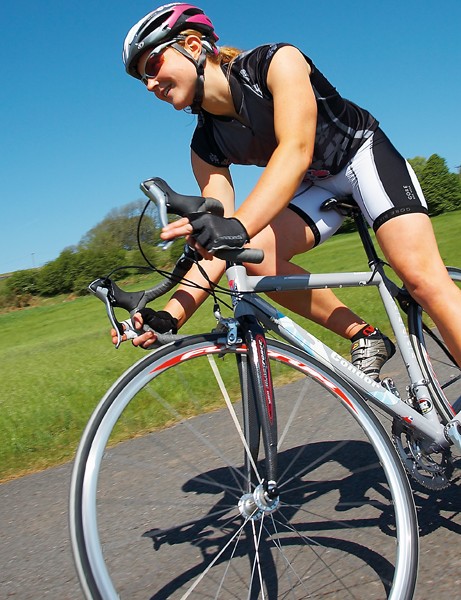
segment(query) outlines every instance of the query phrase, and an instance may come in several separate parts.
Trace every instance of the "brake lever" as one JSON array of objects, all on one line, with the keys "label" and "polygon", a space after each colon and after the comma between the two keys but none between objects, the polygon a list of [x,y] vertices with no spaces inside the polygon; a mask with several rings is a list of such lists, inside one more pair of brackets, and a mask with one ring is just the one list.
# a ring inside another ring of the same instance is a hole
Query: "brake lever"
[{"label": "brake lever", "polygon": [[113,294],[111,293],[110,284],[108,286],[107,280],[99,278],[91,283],[88,287],[89,291],[92,293],[104,303],[109,320],[113,328],[117,333],[117,342],[114,348],[118,349],[122,342],[122,336],[124,332],[124,329],[121,323],[116,319],[111,300],[113,300]]},{"label": "brake lever", "polygon": [[[153,201],[157,208],[161,227],[168,225],[167,208],[167,196],[155,182],[152,178],[148,180],[144,181],[140,184],[140,188],[147,197]],[[174,240],[170,240],[168,241],[163,241],[158,244],[162,249],[166,250],[172,245]]]}]

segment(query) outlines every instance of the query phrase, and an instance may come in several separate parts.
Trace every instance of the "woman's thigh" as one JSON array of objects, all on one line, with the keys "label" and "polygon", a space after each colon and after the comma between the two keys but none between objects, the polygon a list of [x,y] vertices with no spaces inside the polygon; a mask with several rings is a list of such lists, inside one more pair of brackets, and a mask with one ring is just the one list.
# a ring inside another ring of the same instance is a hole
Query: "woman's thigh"
[{"label": "woman's thigh", "polygon": [[[311,247],[316,246],[323,242],[333,235],[339,228],[344,220],[344,216],[342,216],[334,210],[322,210],[323,203],[333,197],[338,196],[344,196],[348,193],[347,190],[338,190],[334,183],[338,181],[336,177],[318,183],[311,181],[303,181],[292,200],[288,206],[288,211],[297,215],[311,233],[313,240]],[[285,234],[290,235],[290,229],[286,227]]]},{"label": "woman's thigh", "polygon": [[254,273],[281,273],[286,272],[288,262],[295,256],[307,252],[336,231],[343,221],[343,217],[334,211],[321,211],[320,207],[323,202],[333,196],[331,192],[314,188],[302,185],[295,199],[296,204],[292,203],[285,209],[264,229],[252,238],[250,245],[254,248],[260,248],[264,250],[265,257],[260,266],[248,265],[249,269]]},{"label": "woman's thigh", "polygon": [[448,281],[447,272],[440,255],[437,243],[430,219],[426,214],[405,214],[387,221],[379,228],[376,234],[378,242],[386,258],[400,278],[411,291],[417,288],[437,289],[440,285],[440,280]]},{"label": "woman's thigh", "polygon": [[403,215],[418,214],[427,214],[427,205],[421,188],[413,169],[392,144],[382,131],[378,129],[370,139],[365,142],[346,168],[345,174],[350,183],[353,197],[359,205],[368,222],[373,228],[375,232],[385,223]]},{"label": "woman's thigh", "polygon": [[294,212],[288,209],[284,209],[271,223],[255,236],[251,240],[250,247],[264,249],[264,261],[259,265],[246,265],[252,273],[265,274],[270,274],[281,273],[284,271],[283,264],[287,263],[294,256],[309,251],[315,244],[315,240],[311,228],[307,226],[305,221]]}]

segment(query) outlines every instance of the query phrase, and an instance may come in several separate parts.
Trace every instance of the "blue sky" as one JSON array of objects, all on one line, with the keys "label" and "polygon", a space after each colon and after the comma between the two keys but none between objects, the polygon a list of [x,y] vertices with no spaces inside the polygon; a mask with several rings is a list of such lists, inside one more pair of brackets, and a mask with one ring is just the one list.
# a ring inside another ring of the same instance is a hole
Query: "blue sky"
[{"label": "blue sky", "polygon": [[[189,141],[194,128],[194,117],[166,106],[145,91],[143,85],[126,75],[121,60],[121,47],[128,28],[158,4],[141,0],[2,0],[0,115],[0,200],[1,204],[0,273],[38,266],[56,258],[63,249],[78,243],[83,235],[115,208],[142,197],[138,184],[148,177],[161,176],[182,193],[197,193],[189,164]],[[317,65],[343,95],[370,110],[405,157],[442,155],[452,171],[461,163],[461,35],[461,3],[457,0],[435,2],[428,0],[372,0],[315,2],[304,0],[219,2],[215,0],[203,0],[199,4],[213,19],[221,43],[247,49],[264,42],[285,41],[298,45]],[[257,169],[241,166],[233,171],[238,198],[242,201],[259,174]]]}]

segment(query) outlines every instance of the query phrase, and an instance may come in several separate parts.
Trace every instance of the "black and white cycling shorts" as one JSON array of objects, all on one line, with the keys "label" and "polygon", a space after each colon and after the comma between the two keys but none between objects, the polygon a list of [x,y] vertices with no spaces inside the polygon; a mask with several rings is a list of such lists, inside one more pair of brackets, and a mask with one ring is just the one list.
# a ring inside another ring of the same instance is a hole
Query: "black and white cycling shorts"
[{"label": "black and white cycling shorts", "polygon": [[309,226],[313,230],[316,246],[327,239],[340,227],[344,218],[333,210],[323,212],[320,208],[323,202],[332,197],[341,197],[352,195],[375,232],[382,225],[391,219],[404,214],[417,213],[428,214],[426,201],[416,176],[411,166],[398,152],[384,133],[379,128],[365,141],[356,154],[341,172],[335,175],[323,177],[324,173],[320,172],[318,177],[311,173],[308,174],[289,205]]}]

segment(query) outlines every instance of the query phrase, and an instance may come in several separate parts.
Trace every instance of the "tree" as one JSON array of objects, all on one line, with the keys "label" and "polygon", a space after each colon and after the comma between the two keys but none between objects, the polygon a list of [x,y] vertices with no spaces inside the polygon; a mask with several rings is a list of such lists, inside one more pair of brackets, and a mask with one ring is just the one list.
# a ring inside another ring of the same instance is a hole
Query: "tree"
[{"label": "tree", "polygon": [[[104,251],[96,251],[92,249],[73,247],[64,250],[57,259],[46,264],[38,273],[37,282],[38,294],[46,296],[75,293],[79,295],[86,293],[88,285],[96,278],[106,275],[115,268],[125,265],[126,253],[123,249],[115,250],[107,247]],[[114,275],[114,279],[120,278],[126,275],[126,271],[121,270]]]},{"label": "tree", "polygon": [[[139,218],[146,203],[140,200],[128,204],[120,208],[114,209],[97,225],[90,230],[82,239],[79,245],[81,248],[90,249],[94,251],[105,251],[109,248],[122,249],[129,251],[136,249],[138,245],[137,239],[138,225]],[[158,224],[157,226],[155,216],[151,211],[147,211],[142,220],[142,226],[140,232],[141,240],[146,243],[153,244],[157,243],[159,239]]]},{"label": "tree", "polygon": [[6,285],[7,290],[16,296],[32,296],[38,293],[39,288],[37,283],[38,275],[38,269],[28,269],[24,271],[17,271],[7,278]]},{"label": "tree", "polygon": [[429,209],[429,214],[434,215],[461,208],[461,182],[457,175],[449,172],[446,161],[437,154],[433,154],[428,160],[421,173],[420,181]]},{"label": "tree", "polygon": [[423,157],[419,156],[417,156],[411,159],[408,159],[408,161],[412,167],[419,181],[421,181],[421,179],[422,173],[427,163],[427,159]]},{"label": "tree", "polygon": [[57,259],[46,264],[39,272],[37,281],[40,295],[51,296],[62,294],[67,294],[73,292],[73,283],[79,272],[76,257],[77,250],[75,246],[67,248],[62,251]]},{"label": "tree", "polygon": [[[97,278],[106,276],[113,270],[126,264],[126,252],[122,249],[115,250],[109,249],[104,252],[98,252],[88,249],[81,249],[75,254],[75,259],[77,274],[72,283],[72,291],[79,296],[88,293],[88,285]],[[127,270],[121,269],[110,276],[116,280],[122,278],[127,275]]]}]

